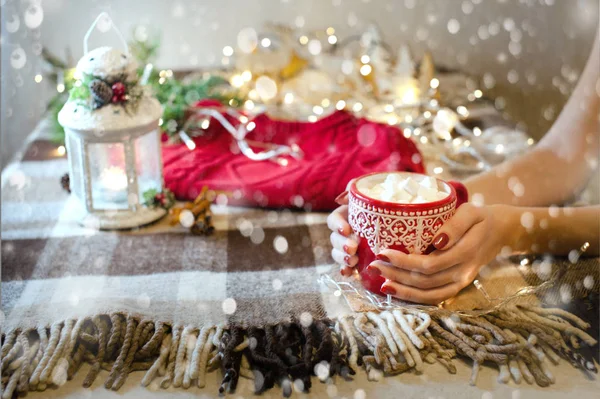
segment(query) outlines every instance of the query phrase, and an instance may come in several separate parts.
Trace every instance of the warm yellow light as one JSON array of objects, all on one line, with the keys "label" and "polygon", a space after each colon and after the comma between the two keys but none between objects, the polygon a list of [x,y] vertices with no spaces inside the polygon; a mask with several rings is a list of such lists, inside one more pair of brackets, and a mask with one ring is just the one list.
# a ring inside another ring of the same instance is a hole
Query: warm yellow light
[{"label": "warm yellow light", "polygon": [[60,83],[58,84],[57,85],[57,92],[62,93],[65,91],[65,85],[61,83]]},{"label": "warm yellow light", "polygon": [[247,131],[251,131],[254,130],[256,126],[255,122],[252,121],[247,124]]},{"label": "warm yellow light", "polygon": [[533,138],[529,138],[527,141],[528,146],[529,145],[533,145],[534,144],[534,140]]},{"label": "warm yellow light", "polygon": [[322,115],[324,110],[323,111],[323,107],[317,105],[313,107],[313,113],[317,115]]},{"label": "warm yellow light", "polygon": [[233,87],[240,88],[244,83],[245,82],[242,76],[243,75],[236,74],[231,77],[230,82]]},{"label": "warm yellow light", "polygon": [[242,79],[246,82],[250,81],[252,79],[252,75],[251,71],[247,70],[241,74]]},{"label": "warm yellow light", "polygon": [[478,127],[474,127],[473,130],[473,134],[477,137],[479,137],[482,133],[481,129]]},{"label": "warm yellow light", "polygon": [[201,128],[205,130],[209,128],[210,124],[210,123],[209,119],[204,119],[201,123]]},{"label": "warm yellow light", "polygon": [[372,67],[370,65],[366,64],[360,67],[360,71],[361,75],[365,76],[369,75],[372,71]]},{"label": "warm yellow light", "polygon": [[417,102],[418,102],[418,89],[414,87],[410,86],[409,86],[407,87],[406,87],[402,94],[401,99],[402,97],[402,103],[407,104],[413,104]]},{"label": "warm yellow light", "polygon": [[421,138],[420,136],[420,141],[422,144],[426,144],[428,141],[427,137],[426,136],[422,136]]},{"label": "warm yellow light", "polygon": [[361,62],[364,64],[368,64],[370,62],[370,58],[368,54],[367,56],[366,54],[361,56]]},{"label": "warm yellow light", "polygon": [[162,126],[164,122],[163,118],[159,118],[158,125],[161,126]]},{"label": "warm yellow light", "polygon": [[169,70],[166,71],[166,76],[170,78],[171,77],[173,76],[173,71],[169,69]]},{"label": "warm yellow light", "polygon": [[324,98],[321,102],[321,105],[326,108],[327,106],[328,108],[331,104],[330,100],[328,98]]},{"label": "warm yellow light", "polygon": [[436,78],[432,78],[430,82],[430,87],[434,89],[438,88],[440,83],[438,79]]},{"label": "warm yellow light", "polygon": [[307,44],[309,40],[307,36],[304,35],[299,38],[299,41],[302,45],[306,45]]},{"label": "warm yellow light", "polygon": [[398,122],[398,118],[394,116],[392,116],[388,118],[387,123],[390,125],[396,125]]},{"label": "warm yellow light", "polygon": [[363,108],[363,107],[362,103],[358,102],[356,102],[353,106],[353,111],[356,112],[360,112]]},{"label": "warm yellow light", "polygon": [[308,116],[308,121],[311,122],[316,122],[317,120],[317,116],[313,115],[309,115],[311,116]]},{"label": "warm yellow light", "polygon": [[271,40],[268,38],[263,38],[261,41],[261,45],[266,48],[267,48],[271,46]]},{"label": "warm yellow light", "polygon": [[425,111],[424,113],[424,117],[427,119],[429,119],[431,116],[431,112],[429,111]]},{"label": "warm yellow light", "polygon": [[343,100],[339,100],[336,104],[336,108],[337,110],[341,110],[345,108],[346,104],[347,103]]},{"label": "warm yellow light", "polygon": [[233,48],[230,46],[225,46],[223,49],[223,55],[227,56],[228,57],[233,55]]},{"label": "warm yellow light", "polygon": [[62,146],[62,145],[58,147],[57,150],[58,155],[61,156],[65,155],[66,151],[66,150],[65,146]]},{"label": "warm yellow light", "polygon": [[435,174],[439,174],[443,173],[443,168],[441,167],[435,167],[433,170]]},{"label": "warm yellow light", "polygon": [[326,33],[329,35],[334,35],[335,33],[335,29],[333,27],[329,27],[326,29]]},{"label": "warm yellow light", "polygon": [[239,117],[240,122],[245,124],[246,123],[248,122],[248,118],[245,116],[243,115]]},{"label": "warm yellow light", "polygon": [[334,44],[336,44],[338,40],[337,37],[338,36],[332,35],[328,37],[328,42],[333,45]]},{"label": "warm yellow light", "polygon": [[250,110],[254,108],[254,102],[251,100],[247,100],[244,104],[245,108],[248,108],[246,109]]},{"label": "warm yellow light", "polygon": [[481,98],[482,96],[482,91],[478,89],[473,92],[475,93],[473,93],[476,98]]},{"label": "warm yellow light", "polygon": [[36,83],[40,83],[43,79],[43,76],[40,74],[36,74],[38,75],[35,75],[34,79]]},{"label": "warm yellow light", "polygon": [[384,111],[388,113],[390,113],[394,111],[394,106],[391,104],[386,104],[384,107]]},{"label": "warm yellow light", "polygon": [[406,115],[404,119],[406,121],[404,122],[411,123],[413,121],[413,117],[410,115]]},{"label": "warm yellow light", "polygon": [[294,94],[292,93],[286,93],[284,97],[284,103],[287,104],[291,104],[294,100]]},{"label": "warm yellow light", "polygon": [[466,107],[461,105],[457,107],[457,112],[461,115],[465,117],[468,116],[469,113]]}]

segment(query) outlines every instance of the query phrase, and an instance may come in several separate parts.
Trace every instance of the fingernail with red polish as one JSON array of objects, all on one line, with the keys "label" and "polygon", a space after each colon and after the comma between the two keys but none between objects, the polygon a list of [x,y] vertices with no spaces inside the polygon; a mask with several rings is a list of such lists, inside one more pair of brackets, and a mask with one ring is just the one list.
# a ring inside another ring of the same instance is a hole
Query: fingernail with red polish
[{"label": "fingernail with red polish", "polygon": [[393,287],[389,286],[382,286],[381,288],[381,292],[388,295],[396,295],[396,291]]},{"label": "fingernail with red polish", "polygon": [[347,266],[348,265],[350,264],[350,257],[351,259],[350,255],[348,255],[344,257],[344,260]]},{"label": "fingernail with red polish", "polygon": [[349,254],[349,249],[348,245],[344,245],[343,248],[345,253]]},{"label": "fingernail with red polish", "polygon": [[441,233],[441,234],[437,236],[433,243],[433,246],[437,249],[442,249],[447,245],[449,241],[449,236],[445,233]]},{"label": "fingernail with red polish", "polygon": [[367,268],[367,270],[370,274],[378,276],[382,274],[382,271],[376,267],[372,266],[373,265],[368,265]]},{"label": "fingernail with red polish", "polygon": [[343,204],[341,201],[348,195],[348,191],[344,191],[335,198],[335,202],[340,205],[344,205]]},{"label": "fingernail with red polish", "polygon": [[347,234],[345,233],[343,228],[341,226],[338,230],[339,234],[341,234],[343,236],[347,236]]},{"label": "fingernail with red polish", "polygon": [[377,254],[375,259],[378,260],[385,262],[390,263],[390,259],[386,256],[381,254]]}]

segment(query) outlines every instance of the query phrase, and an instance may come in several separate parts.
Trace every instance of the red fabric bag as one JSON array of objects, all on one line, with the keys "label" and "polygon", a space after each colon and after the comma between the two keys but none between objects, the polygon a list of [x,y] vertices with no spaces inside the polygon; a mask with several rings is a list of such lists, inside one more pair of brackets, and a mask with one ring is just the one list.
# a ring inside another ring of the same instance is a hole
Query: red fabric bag
[{"label": "red fabric bag", "polygon": [[[286,167],[272,161],[254,161],[242,154],[235,138],[217,121],[213,118],[207,131],[201,136],[194,138],[196,149],[190,150],[185,144],[163,145],[163,155],[165,184],[179,199],[193,200],[204,186],[230,193],[227,204],[276,208],[300,208],[316,211],[327,211],[336,208],[335,197],[344,190],[351,179],[368,173],[380,171],[401,171],[424,172],[422,157],[412,141],[404,137],[399,129],[385,124],[375,123],[343,111],[338,111],[316,122],[294,122],[275,120],[263,114],[254,118],[255,128],[247,134],[246,139],[252,148],[252,143],[289,145],[296,144],[304,152],[300,160],[290,156],[285,157]],[[214,102],[200,102],[198,107],[213,106]],[[235,119],[227,117],[234,124]]]}]

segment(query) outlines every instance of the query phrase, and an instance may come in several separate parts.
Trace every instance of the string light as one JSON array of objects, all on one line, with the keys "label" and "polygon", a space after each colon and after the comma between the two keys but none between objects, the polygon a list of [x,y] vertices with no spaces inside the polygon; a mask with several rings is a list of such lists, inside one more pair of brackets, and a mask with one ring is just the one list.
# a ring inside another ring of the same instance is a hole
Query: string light
[{"label": "string light", "polygon": [[366,64],[360,67],[360,71],[361,75],[366,76],[370,74],[372,70],[372,68],[370,65]]},{"label": "string light", "polygon": [[271,46],[271,40],[268,38],[263,38],[261,41],[261,46],[267,48]]},{"label": "string light", "polygon": [[243,77],[242,76],[242,75],[237,74],[232,76],[230,82],[232,86],[238,88],[242,87],[245,82]]},{"label": "string light", "polygon": [[457,113],[458,113],[462,116],[467,117],[469,113],[466,107],[461,105],[457,107]]},{"label": "string light", "polygon": [[474,126],[473,131],[474,136],[478,137],[481,136],[482,132],[480,128],[479,127],[475,127]]},{"label": "string light", "polygon": [[347,103],[343,100],[339,100],[336,104],[336,108],[337,110],[341,110],[345,108],[346,104]]},{"label": "string light", "polygon": [[360,61],[364,64],[368,64],[370,62],[370,58],[369,55],[365,55],[367,54],[363,55],[362,54]]},{"label": "string light", "polygon": [[251,71],[247,70],[241,74],[242,79],[246,82],[248,82],[252,79],[252,75]]},{"label": "string light", "polygon": [[433,170],[433,171],[435,174],[439,174],[443,173],[443,168],[441,167],[435,167]]},{"label": "string light", "polygon": [[321,101],[321,105],[326,108],[327,106],[328,108],[331,104],[331,101],[327,98],[325,98]]},{"label": "string light", "polygon": [[482,96],[482,91],[478,89],[473,92],[475,93],[473,93],[476,98],[481,98]]},{"label": "string light", "polygon": [[353,108],[352,108],[354,112],[360,112],[363,108],[363,104],[359,102],[356,102],[353,106]]},{"label": "string light", "polygon": [[336,44],[338,40],[337,37],[338,36],[332,35],[328,37],[328,42],[333,45],[334,44]]},{"label": "string light", "polygon": [[63,93],[65,90],[65,85],[61,83],[57,84],[57,92],[59,93]]},{"label": "string light", "polygon": [[223,49],[223,55],[226,55],[224,56],[228,57],[233,55],[233,48],[230,46],[225,46]]},{"label": "string light", "polygon": [[317,115],[321,115],[323,112],[324,111],[322,107],[317,105],[313,107],[313,113],[315,113]]},{"label": "string light", "polygon": [[299,41],[302,45],[306,45],[309,41],[308,37],[303,35],[304,36],[300,36]]},{"label": "string light", "polygon": [[331,36],[335,34],[335,29],[333,27],[329,27],[326,29],[326,33]]},{"label": "string light", "polygon": [[38,75],[35,75],[34,79],[36,83],[40,83],[43,79],[43,76],[40,74],[36,74]]},{"label": "string light", "polygon": [[437,89],[439,86],[440,81],[436,78],[432,78],[430,82],[430,87],[433,89]]},{"label": "string light", "polygon": [[394,106],[391,104],[386,104],[384,107],[384,111],[388,113],[390,113],[394,111]]},{"label": "string light", "polygon": [[284,103],[289,105],[290,104],[294,101],[294,97],[293,93],[286,93],[284,97]]},{"label": "string light", "polygon": [[65,155],[66,151],[66,150],[65,146],[62,145],[57,148],[57,153],[60,157],[61,156]]}]

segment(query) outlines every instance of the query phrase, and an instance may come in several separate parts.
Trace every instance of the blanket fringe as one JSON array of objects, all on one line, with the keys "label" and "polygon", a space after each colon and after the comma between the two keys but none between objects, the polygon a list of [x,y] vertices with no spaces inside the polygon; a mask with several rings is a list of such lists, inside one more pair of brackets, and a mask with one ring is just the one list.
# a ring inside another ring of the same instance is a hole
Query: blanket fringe
[{"label": "blanket fringe", "polygon": [[452,374],[456,373],[455,359],[466,358],[472,360],[472,373],[469,383],[475,386],[481,366],[492,365],[498,369],[498,383],[525,382],[545,387],[557,381],[550,368],[563,358],[577,368],[590,372],[598,372],[593,358],[586,358],[578,349],[582,346],[594,346],[598,342],[585,331],[589,324],[564,310],[526,306],[514,306],[480,316],[459,315],[443,310],[426,312],[410,308],[348,315],[335,320],[293,320],[275,325],[247,327],[237,325],[199,326],[182,325],[142,319],[118,313],[56,323],[50,326],[27,330],[17,329],[2,335],[2,399],[61,385],[74,376],[84,362],[92,366],[82,385],[90,388],[103,368],[110,373],[104,383],[106,389],[118,390],[132,371],[146,371],[141,383],[143,387],[155,383],[165,389],[170,386],[188,388],[194,384],[201,388],[206,386],[206,372],[221,369],[224,376],[218,392],[234,392],[240,377],[253,380],[256,393],[261,393],[278,385],[286,398],[294,391],[309,392],[313,375],[323,382],[337,375],[348,380],[362,367],[371,381],[413,370],[417,373],[425,372],[427,363],[438,362]]}]

